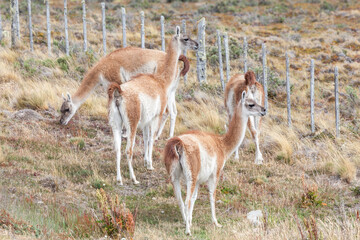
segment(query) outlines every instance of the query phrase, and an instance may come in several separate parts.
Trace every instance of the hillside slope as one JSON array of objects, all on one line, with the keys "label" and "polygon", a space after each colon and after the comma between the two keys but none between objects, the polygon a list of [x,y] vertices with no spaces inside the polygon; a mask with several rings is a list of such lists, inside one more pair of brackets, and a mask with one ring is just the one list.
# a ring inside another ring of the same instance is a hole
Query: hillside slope
[{"label": "hillside slope", "polygon": [[[262,77],[261,58],[261,44],[265,41],[268,49],[269,113],[264,118],[260,140],[265,162],[263,166],[254,166],[255,146],[248,134],[240,152],[240,161],[228,159],[218,188],[216,209],[221,230],[211,224],[210,206],[206,189],[202,187],[194,209],[192,230],[194,239],[312,239],[360,239],[359,215],[360,119],[360,37],[360,4],[356,1],[283,1],[265,0],[253,5],[247,1],[174,2],[154,1],[107,1],[107,43],[109,52],[121,46],[121,6],[127,7],[127,44],[140,46],[140,11],[145,10],[146,26],[146,47],[160,49],[160,15],[166,17],[166,37],[172,36],[174,27],[186,18],[188,31],[195,39],[197,32],[196,22],[203,16],[207,19],[206,37],[208,64],[208,82],[200,87],[196,78],[196,57],[190,53],[191,66],[187,84],[181,83],[176,96],[178,111],[175,134],[195,129],[223,134],[227,119],[219,77],[216,41],[216,30],[227,31],[230,37],[231,76],[243,70],[243,37],[247,36],[249,47],[249,68]],[[130,182],[126,161],[121,162],[124,186],[116,186],[115,155],[112,144],[112,134],[107,122],[106,95],[100,88],[85,102],[68,126],[58,124],[62,93],[75,91],[85,73],[102,55],[101,10],[97,1],[87,1],[89,52],[82,53],[82,30],[81,5],[76,1],[68,1],[70,45],[70,57],[65,57],[64,48],[62,1],[51,1],[53,52],[51,56],[47,54],[44,4],[42,0],[33,1],[33,16],[35,51],[29,52],[26,1],[20,1],[21,41],[16,49],[10,49],[10,12],[6,1],[0,1],[0,8],[5,36],[0,45],[0,217],[1,238],[25,238],[67,239],[100,238],[106,235],[95,221],[102,216],[95,190],[102,188],[111,196],[117,195],[132,212],[137,208],[136,226],[134,239],[185,239],[185,235],[180,213],[161,156],[168,134],[168,125],[161,138],[154,146],[154,172],[147,171],[143,166],[141,133],[136,140],[134,167],[140,185],[136,186]],[[335,138],[333,71],[335,66],[339,67],[341,126],[340,138]],[[293,127],[287,128],[285,78],[285,51],[290,55],[292,115]],[[316,133],[310,134],[310,58],[315,60],[315,113]],[[262,226],[254,227],[246,220],[246,213],[260,208],[265,215]],[[37,111],[30,116],[21,117],[21,109],[31,109]]]}]

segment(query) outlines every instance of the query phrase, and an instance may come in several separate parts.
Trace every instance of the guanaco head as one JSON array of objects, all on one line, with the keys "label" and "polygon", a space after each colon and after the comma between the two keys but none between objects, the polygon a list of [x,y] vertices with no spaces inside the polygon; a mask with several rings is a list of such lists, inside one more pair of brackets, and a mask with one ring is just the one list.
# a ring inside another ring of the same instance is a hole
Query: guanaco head
[{"label": "guanaco head", "polygon": [[71,96],[68,92],[67,95],[67,96],[62,95],[64,101],[61,107],[60,111],[61,113],[60,124],[65,125],[67,125],[71,118],[72,118],[76,111],[76,109],[72,101]]},{"label": "guanaco head", "polygon": [[176,26],[176,30],[175,33],[177,33],[173,36],[172,41],[175,41],[179,47],[180,49],[178,50],[182,51],[190,49],[191,50],[197,50],[199,45],[198,44],[197,42],[191,39],[188,35],[184,35],[180,34],[180,27],[178,26]]},{"label": "guanaco head", "polygon": [[258,104],[251,98],[249,98],[247,93],[245,92],[247,91],[243,91],[241,101],[239,101],[238,110],[241,106],[242,113],[243,115],[248,116],[264,116],[266,113],[266,109]]}]

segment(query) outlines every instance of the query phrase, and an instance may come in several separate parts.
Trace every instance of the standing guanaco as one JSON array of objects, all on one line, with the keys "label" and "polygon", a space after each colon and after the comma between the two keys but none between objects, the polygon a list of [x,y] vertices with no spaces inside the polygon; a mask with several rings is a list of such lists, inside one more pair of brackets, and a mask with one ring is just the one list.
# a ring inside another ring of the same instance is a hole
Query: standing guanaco
[{"label": "standing guanaco", "polygon": [[[176,198],[178,201],[182,216],[186,224],[186,233],[191,234],[190,229],[192,222],[192,214],[194,205],[200,184],[207,183],[211,207],[212,221],[217,227],[221,227],[217,220],[215,212],[215,199],[216,189],[220,174],[227,160],[233,152],[237,149],[244,139],[247,123],[250,116],[265,116],[266,110],[255,102],[254,100],[248,97],[245,91],[242,91],[241,99],[236,105],[227,132],[223,135],[218,135],[197,131],[189,132],[173,138],[167,141],[164,152],[164,160],[166,168],[172,182]],[[186,184],[186,193],[185,206],[182,198],[180,180],[182,176],[185,180]]]},{"label": "standing guanaco", "polygon": [[[254,72],[248,71],[245,75],[241,74],[237,74],[233,76],[227,84],[225,90],[225,105],[228,115],[229,123],[235,110],[236,104],[240,101],[242,92],[245,91],[247,92],[249,97],[255,100],[258,105],[264,106],[264,100],[265,98],[263,86],[258,82],[256,80]],[[263,158],[259,145],[259,140],[261,120],[261,116],[251,116],[247,124],[253,138],[255,142],[256,149],[255,158],[255,164],[262,164]],[[239,159],[239,153],[237,148],[235,154],[235,159]]]},{"label": "standing guanaco", "polygon": [[170,39],[164,60],[160,62],[155,74],[141,74],[137,76],[130,81],[122,84],[112,83],[108,89],[109,101],[109,122],[112,128],[116,152],[117,172],[117,180],[122,186],[122,179],[120,170],[121,148],[121,128],[125,126],[127,142],[126,151],[131,178],[135,184],[139,184],[134,174],[132,163],[133,150],[135,142],[135,137],[137,128],[143,129],[144,135],[145,161],[149,170],[153,170],[152,161],[152,150],[154,142],[155,134],[159,127],[160,121],[164,113],[166,107],[170,101],[178,84],[175,77],[177,69],[178,60],[181,52],[187,49],[197,50],[199,44],[185,35],[180,35],[180,28],[177,26],[175,35]]}]

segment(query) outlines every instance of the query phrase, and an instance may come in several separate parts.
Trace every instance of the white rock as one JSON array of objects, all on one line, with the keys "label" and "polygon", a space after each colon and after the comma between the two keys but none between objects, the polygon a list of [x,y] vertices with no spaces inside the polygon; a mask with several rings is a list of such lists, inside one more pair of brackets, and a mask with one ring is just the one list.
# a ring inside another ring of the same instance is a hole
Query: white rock
[{"label": "white rock", "polygon": [[40,115],[40,114],[35,111],[31,109],[23,109],[18,111],[14,113],[13,113],[12,117],[20,120],[31,121],[36,121],[45,119]]},{"label": "white rock", "polygon": [[261,223],[260,219],[263,217],[262,211],[260,210],[256,210],[252,211],[247,214],[247,218],[250,222],[256,226],[259,226]]}]

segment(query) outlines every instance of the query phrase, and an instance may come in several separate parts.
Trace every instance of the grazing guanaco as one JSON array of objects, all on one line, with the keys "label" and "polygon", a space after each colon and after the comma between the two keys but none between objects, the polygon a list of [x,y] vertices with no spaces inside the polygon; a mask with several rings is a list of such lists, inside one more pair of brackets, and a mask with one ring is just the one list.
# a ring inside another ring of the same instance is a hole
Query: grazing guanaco
[{"label": "grazing guanaco", "polygon": [[[110,53],[104,57],[94,66],[86,74],[77,90],[72,96],[68,92],[66,98],[63,94],[63,103],[60,110],[61,114],[60,123],[66,126],[78,109],[99,84],[107,90],[109,83],[114,82],[120,84],[128,81],[133,77],[141,73],[154,73],[159,65],[159,63],[165,60],[166,54],[165,52],[156,50],[144,49],[133,47],[125,47],[127,48],[118,49]],[[176,110],[176,105],[173,104],[169,110],[171,120],[170,125],[170,136],[171,138],[174,131],[177,111]],[[189,69],[189,62],[185,56],[181,56],[179,60],[184,62],[184,68],[181,72],[181,75],[185,75]],[[162,133],[159,131],[158,136]],[[177,73],[175,77],[179,77]],[[165,124],[166,118],[163,120]]]},{"label": "grazing guanaco", "polygon": [[[237,74],[233,76],[227,84],[225,90],[225,105],[228,115],[228,121],[230,122],[236,106],[239,101],[240,101],[242,92],[245,91],[247,92],[249,97],[255,100],[258,105],[264,106],[264,100],[265,98],[263,86],[258,82],[256,80],[254,72],[248,71],[245,75],[241,74]],[[261,116],[251,116],[247,124],[253,138],[255,142],[256,147],[255,160],[255,164],[263,164],[263,157],[259,145],[259,140],[261,120]],[[235,159],[239,159],[239,153],[237,148],[235,154]]]},{"label": "grazing guanaco", "polygon": [[173,97],[173,93],[176,89],[178,82],[175,77],[177,69],[178,61],[180,55],[183,50],[188,49],[196,50],[198,47],[198,43],[187,36],[180,35],[180,28],[176,27],[176,34],[170,39],[164,60],[159,62],[158,68],[154,74],[141,74],[137,76],[130,81],[122,84],[112,83],[109,87],[108,91],[109,99],[109,122],[112,128],[116,153],[117,171],[117,182],[122,186],[122,179],[120,170],[121,150],[121,128],[125,126],[127,142],[126,151],[131,178],[135,184],[139,183],[135,177],[132,165],[133,150],[135,142],[135,137],[137,128],[142,128],[144,135],[144,158],[149,170],[153,170],[152,161],[152,152],[155,134],[159,127],[160,121],[164,113],[166,107]]},{"label": "grazing guanaco", "polygon": [[[212,220],[217,227],[221,227],[217,220],[215,212],[215,199],[216,189],[220,174],[229,156],[237,149],[244,139],[247,121],[250,116],[262,116],[266,114],[266,110],[258,104],[243,91],[241,96],[241,100],[236,104],[227,132],[223,135],[218,135],[197,131],[189,132],[173,138],[167,141],[164,152],[164,160],[167,171],[173,185],[175,196],[178,201],[182,216],[186,224],[186,233],[191,234],[190,229],[192,222],[192,214],[195,201],[197,197],[198,189],[200,184],[207,183],[209,194],[211,208]],[[186,198],[184,203],[181,194],[181,189],[180,180],[182,176],[185,180],[186,184]]]}]

